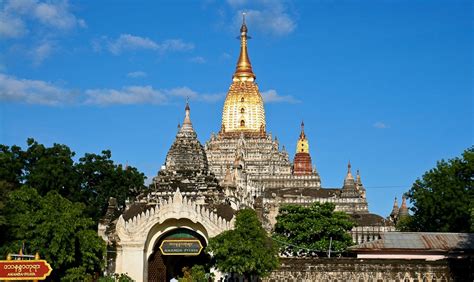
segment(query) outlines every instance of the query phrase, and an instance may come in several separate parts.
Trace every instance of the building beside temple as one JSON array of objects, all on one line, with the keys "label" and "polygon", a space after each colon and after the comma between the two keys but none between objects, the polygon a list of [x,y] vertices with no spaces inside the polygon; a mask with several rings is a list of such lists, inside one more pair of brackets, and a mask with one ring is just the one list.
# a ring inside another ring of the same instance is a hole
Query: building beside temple
[{"label": "building beside temple", "polygon": [[350,232],[355,242],[361,243],[379,239],[382,232],[394,230],[393,221],[369,212],[365,189],[358,170],[354,178],[349,162],[342,187],[330,188],[321,186],[321,178],[312,162],[309,143],[302,123],[299,137],[295,136],[296,148],[292,163],[288,152],[266,129],[265,110],[263,100],[258,88],[247,50],[247,27],[244,21],[240,30],[240,53],[223,108],[220,129],[202,146],[192,125],[190,105],[186,103],[184,120],[166,157],[165,163],[154,178],[148,192],[139,196],[120,213],[112,199],[109,204],[109,209],[99,226],[99,233],[108,244],[111,253],[116,254],[110,258],[108,267],[111,272],[126,273],[137,281],[166,281],[180,274],[182,267],[205,262],[210,259],[200,251],[206,246],[209,239],[233,227],[235,213],[240,209],[249,207],[257,211],[266,229],[270,232],[281,205],[287,204],[308,205],[314,202],[330,202],[335,204],[337,210],[350,214],[358,225]]}]

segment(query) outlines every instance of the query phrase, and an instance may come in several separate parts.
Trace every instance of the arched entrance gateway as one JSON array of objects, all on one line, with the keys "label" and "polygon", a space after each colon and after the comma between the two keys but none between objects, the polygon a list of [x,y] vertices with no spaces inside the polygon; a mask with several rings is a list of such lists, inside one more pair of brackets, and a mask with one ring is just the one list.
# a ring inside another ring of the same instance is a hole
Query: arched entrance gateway
[{"label": "arched entrance gateway", "polygon": [[208,239],[232,228],[233,222],[228,221],[202,206],[197,205],[193,200],[187,198],[177,189],[172,196],[165,200],[161,200],[154,206],[126,220],[122,214],[119,218],[116,225],[117,253],[115,267],[115,273],[125,273],[137,281],[167,281],[175,276],[182,276],[182,268],[200,264],[206,264],[209,259],[202,250],[208,244]]},{"label": "arched entrance gateway", "polygon": [[158,241],[153,248],[153,252],[148,259],[148,281],[155,282],[169,281],[172,277],[183,277],[183,268],[190,268],[195,265],[201,265],[206,266],[210,261],[210,256],[203,251],[207,244],[205,239],[200,235],[198,233],[188,229],[178,228],[164,234]]}]

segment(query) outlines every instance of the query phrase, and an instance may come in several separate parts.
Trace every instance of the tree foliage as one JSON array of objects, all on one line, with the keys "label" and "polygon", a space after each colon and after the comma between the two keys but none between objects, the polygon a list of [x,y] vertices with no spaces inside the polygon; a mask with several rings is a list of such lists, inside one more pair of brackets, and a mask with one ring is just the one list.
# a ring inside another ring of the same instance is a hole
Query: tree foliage
[{"label": "tree foliage", "polygon": [[205,282],[209,281],[210,275],[211,277],[210,273],[206,273],[206,268],[202,265],[195,265],[190,268],[189,267],[185,267],[181,270],[183,270],[183,277],[178,278],[178,282]]},{"label": "tree foliage", "polygon": [[226,231],[211,239],[207,248],[213,255],[215,259],[217,268],[224,272],[242,275],[248,279],[252,276],[265,277],[273,270],[278,267],[278,250],[276,245],[264,230],[254,210],[248,209],[243,209],[237,213],[235,225],[235,229]]},{"label": "tree foliage", "polygon": [[11,147],[0,144],[0,179],[16,187],[19,187],[22,181],[23,171],[25,167],[25,162],[24,153],[19,146],[11,146]]},{"label": "tree foliage", "polygon": [[37,190],[40,195],[44,195],[51,191],[56,191],[61,195],[75,201],[74,195],[79,192],[80,182],[79,176],[75,168],[73,158],[76,155],[65,145],[55,144],[51,147],[47,147],[31,138],[27,139],[28,149],[23,154],[25,167],[22,170],[23,174],[20,178],[24,181],[23,184],[33,187]]},{"label": "tree foliage", "polygon": [[20,147],[0,145],[0,179],[17,188],[23,185],[35,188],[42,197],[50,191],[56,191],[62,196],[74,202],[83,202],[86,206],[86,213],[96,221],[104,214],[109,197],[115,197],[120,206],[124,206],[126,199],[135,196],[144,189],[144,174],[139,172],[136,168],[128,166],[124,168],[120,165],[115,164],[111,159],[111,154],[110,150],[104,150],[100,155],[87,153],[76,163],[73,159],[76,155],[67,145],[55,144],[48,148],[31,138],[27,140],[28,147],[24,152]]},{"label": "tree foliage", "polygon": [[87,213],[95,219],[97,219],[105,213],[107,206],[108,199],[112,197],[116,198],[118,203],[123,206],[127,198],[135,197],[141,192],[144,187],[144,174],[139,172],[136,168],[128,166],[124,168],[120,165],[116,165],[111,159],[111,152],[108,150],[104,150],[101,155],[86,153],[84,157],[80,158],[76,167],[81,180],[81,187],[80,200],[86,204],[88,209]]},{"label": "tree foliage", "polygon": [[308,207],[297,205],[286,205],[281,208],[277,217],[277,222],[274,229],[273,238],[280,243],[280,248],[283,253],[294,255],[304,256],[328,251],[331,239],[332,237],[331,250],[336,251],[343,251],[349,246],[353,244],[352,239],[348,232],[354,225],[347,214],[343,212],[334,212],[335,206],[331,203],[319,203],[317,202]]},{"label": "tree foliage", "polygon": [[55,191],[50,191],[43,197],[33,188],[23,187],[9,193],[6,214],[8,225],[8,240],[9,244],[5,247],[7,252],[16,253],[24,241],[29,253],[38,253],[50,263],[53,269],[52,277],[63,277],[68,269],[81,268],[87,273],[99,273],[103,265],[103,259],[105,255],[105,243],[97,234],[93,228],[95,224],[90,218],[85,217],[83,213],[84,205],[80,203],[74,203],[64,198]]},{"label": "tree foliage", "polygon": [[454,158],[447,161],[442,160],[437,162],[436,167],[425,173],[421,179],[417,179],[408,193],[408,197],[413,205],[411,209],[413,215],[406,225],[406,229],[413,231],[442,232],[474,232],[474,218],[473,214],[474,208],[474,192],[473,188],[474,174],[474,146],[464,151],[461,157]]},{"label": "tree foliage", "polygon": [[114,274],[109,275],[102,277],[101,276],[98,280],[98,282],[132,282],[134,281],[131,277],[126,274],[120,273],[122,274],[118,274],[116,273]]},{"label": "tree foliage", "polygon": [[97,235],[97,220],[104,215],[109,197],[115,197],[122,208],[127,198],[134,197],[144,189],[144,174],[132,167],[124,168],[111,161],[111,151],[104,151],[100,154],[86,154],[76,162],[74,153],[67,145],[55,144],[49,147],[29,138],[25,150],[18,146],[0,145],[0,252],[3,257],[9,252],[17,253],[23,241],[31,254],[37,252],[51,263],[53,268],[53,279],[61,278],[70,281],[88,281],[95,278],[94,273],[99,273],[102,267],[105,249],[104,242]]}]

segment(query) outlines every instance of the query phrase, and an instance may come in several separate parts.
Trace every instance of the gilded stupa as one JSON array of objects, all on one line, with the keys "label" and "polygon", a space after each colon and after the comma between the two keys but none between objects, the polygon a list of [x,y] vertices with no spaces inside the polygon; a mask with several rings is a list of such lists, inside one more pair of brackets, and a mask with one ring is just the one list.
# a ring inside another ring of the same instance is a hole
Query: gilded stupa
[{"label": "gilded stupa", "polygon": [[[277,138],[272,136],[266,129],[265,113],[263,100],[255,81],[256,77],[251,64],[247,47],[248,29],[244,18],[240,30],[240,51],[230,87],[224,103],[221,128],[218,134],[213,134],[205,146],[209,164],[209,168],[222,182],[231,169],[235,184],[244,190],[256,193],[264,187],[268,188],[291,187],[306,187],[312,189],[320,189],[320,177],[316,170],[312,169],[311,163],[303,165],[305,169],[303,173],[298,173],[301,177],[293,173],[293,169],[288,152],[284,148],[280,148]],[[306,145],[305,162],[312,162]],[[308,144],[306,139],[304,144]]]},{"label": "gilded stupa", "polygon": [[301,132],[299,138],[297,142],[296,153],[294,158],[293,173],[296,175],[310,175],[312,172],[312,168],[311,157],[309,151],[309,142],[304,131],[304,121],[301,124]]},{"label": "gilded stupa", "polygon": [[224,104],[222,118],[222,124],[220,134],[224,136],[237,136],[241,133],[250,136],[265,136],[265,115],[262,97],[255,81],[256,77],[253,71],[249,57],[247,47],[247,42],[248,38],[247,33],[248,29],[245,23],[245,16],[240,31],[240,54],[237,62],[237,66],[227,95]]}]

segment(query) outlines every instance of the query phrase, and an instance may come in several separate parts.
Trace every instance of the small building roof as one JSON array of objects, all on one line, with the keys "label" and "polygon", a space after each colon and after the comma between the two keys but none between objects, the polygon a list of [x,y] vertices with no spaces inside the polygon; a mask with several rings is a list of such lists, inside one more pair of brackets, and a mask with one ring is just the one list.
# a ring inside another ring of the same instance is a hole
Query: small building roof
[{"label": "small building roof", "polygon": [[370,213],[353,213],[355,214],[351,214],[351,218],[355,221],[357,227],[358,226],[392,226],[393,224],[381,216],[376,214]]},{"label": "small building roof", "polygon": [[386,232],[381,234],[381,239],[350,247],[349,249],[353,251],[387,251],[391,250],[404,251],[444,251],[446,252],[458,250],[470,251],[474,251],[474,233],[446,233],[424,232]]}]

